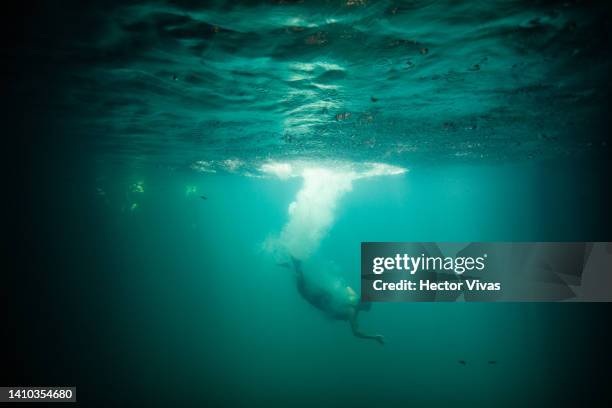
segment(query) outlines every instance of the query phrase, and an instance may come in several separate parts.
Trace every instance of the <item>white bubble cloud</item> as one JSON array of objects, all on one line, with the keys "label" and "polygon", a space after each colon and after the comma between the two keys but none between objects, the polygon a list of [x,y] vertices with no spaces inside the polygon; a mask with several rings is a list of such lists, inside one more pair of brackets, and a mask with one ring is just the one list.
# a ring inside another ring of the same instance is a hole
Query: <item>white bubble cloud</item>
[{"label": "white bubble cloud", "polygon": [[264,173],[269,175],[273,175],[281,179],[286,179],[290,177],[294,176],[293,171],[291,164],[287,163],[273,162],[264,163],[260,168],[260,171]]},{"label": "white bubble cloud", "polygon": [[309,258],[315,252],[335,221],[335,214],[340,199],[347,193],[351,191],[355,180],[377,176],[404,174],[407,169],[380,163],[369,163],[359,166],[344,164],[333,167],[324,167],[305,163],[294,165],[287,163],[268,163],[260,167],[261,171],[285,179],[291,177],[299,176],[303,177],[303,185],[288,208],[288,220],[277,237],[271,238],[264,245],[269,250],[276,251],[283,250],[289,255],[302,260]]}]

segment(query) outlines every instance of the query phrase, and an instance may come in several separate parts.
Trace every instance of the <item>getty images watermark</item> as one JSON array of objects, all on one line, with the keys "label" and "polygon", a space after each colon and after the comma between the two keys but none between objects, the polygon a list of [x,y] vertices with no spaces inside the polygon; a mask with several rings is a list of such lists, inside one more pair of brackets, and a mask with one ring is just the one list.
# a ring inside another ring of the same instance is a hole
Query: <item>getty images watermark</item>
[{"label": "getty images watermark", "polygon": [[361,248],[361,291],[362,301],[558,301],[566,300],[579,301],[612,301],[612,276],[607,272],[612,270],[612,245],[608,243],[577,242],[571,243],[546,242],[530,243],[405,243],[363,242]]}]

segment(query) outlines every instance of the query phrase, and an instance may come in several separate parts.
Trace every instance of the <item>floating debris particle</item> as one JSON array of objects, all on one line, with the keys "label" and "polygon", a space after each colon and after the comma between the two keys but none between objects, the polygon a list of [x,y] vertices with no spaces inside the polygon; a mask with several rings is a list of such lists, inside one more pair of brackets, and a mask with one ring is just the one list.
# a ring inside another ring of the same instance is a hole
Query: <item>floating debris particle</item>
[{"label": "floating debris particle", "polygon": [[327,41],[323,32],[317,32],[316,34],[309,36],[305,39],[305,43],[311,45],[321,45],[326,43]]},{"label": "floating debris particle", "polygon": [[336,114],[335,119],[338,121],[345,120],[351,117],[351,113],[349,112],[346,112],[342,113]]}]

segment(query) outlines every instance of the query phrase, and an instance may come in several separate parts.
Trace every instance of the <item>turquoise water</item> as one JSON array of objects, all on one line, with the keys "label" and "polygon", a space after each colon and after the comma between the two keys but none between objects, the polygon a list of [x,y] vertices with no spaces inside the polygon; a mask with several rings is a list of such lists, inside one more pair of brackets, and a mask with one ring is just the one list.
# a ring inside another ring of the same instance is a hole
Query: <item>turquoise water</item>
[{"label": "turquoise water", "polygon": [[579,2],[557,2],[349,1],[207,2],[201,5],[191,1],[137,2],[66,6],[42,5],[28,35],[36,43],[22,58],[29,66],[19,93],[35,96],[45,113],[70,114],[71,130],[87,130],[87,139],[94,142],[99,156],[155,165],[181,166],[198,161],[244,160],[247,164],[269,158],[318,158],[381,161],[412,166],[419,161],[491,162],[563,157],[579,152],[591,153],[609,149],[602,126],[606,126],[609,61],[609,9],[604,5],[584,5]]},{"label": "turquoise water", "polygon": [[82,403],[227,406],[419,406],[557,405],[598,390],[605,375],[605,306],[584,304],[380,303],[361,316],[362,329],[385,335],[385,345],[352,337],[348,323],[330,319],[299,296],[293,272],[281,266],[292,255],[302,259],[305,271],[329,274],[358,290],[361,241],[610,241],[609,147],[609,7],[575,2],[296,1],[248,2],[139,2],[39,5],[26,26],[20,70],[9,90],[16,93],[15,106],[27,135],[12,155],[26,171],[14,180],[15,253],[21,265],[18,281],[31,291],[17,301],[23,316],[36,316],[37,324],[20,331],[14,358],[20,372],[10,383],[76,384]]},{"label": "turquoise water", "polygon": [[[288,207],[302,187],[302,179],[263,179],[240,176],[139,169],[116,186],[117,174],[106,174],[98,181],[107,194],[92,199],[97,226],[103,226],[97,263],[106,285],[104,312],[112,329],[100,342],[102,347],[110,347],[122,361],[119,377],[145,394],[154,383],[174,388],[179,395],[161,393],[168,401],[177,399],[187,403],[213,401],[231,405],[310,404],[363,406],[382,403],[392,406],[433,404],[484,405],[496,403],[502,395],[506,403],[556,403],[559,384],[579,388],[584,385],[574,377],[574,370],[591,369],[591,345],[596,343],[604,309],[586,305],[540,304],[375,304],[370,312],[362,314],[362,329],[385,334],[385,346],[353,338],[347,323],[330,319],[298,295],[294,276],[265,247],[270,236],[277,236],[289,219]],[[354,181],[353,189],[338,201],[332,225],[304,264],[305,269],[324,266],[355,288],[359,288],[359,250],[361,241],[390,240],[419,241],[434,240],[549,240],[576,237],[587,228],[572,216],[580,204],[569,201],[543,207],[534,175],[539,167],[528,165],[498,166],[440,166],[416,168],[406,174]],[[140,182],[144,192],[131,194],[127,202],[123,192]],[[564,196],[564,184],[549,190],[548,195]],[[83,275],[78,281],[88,285],[91,276]],[[564,171],[557,167],[554,172],[560,178]],[[132,200],[139,206],[130,211]]]}]

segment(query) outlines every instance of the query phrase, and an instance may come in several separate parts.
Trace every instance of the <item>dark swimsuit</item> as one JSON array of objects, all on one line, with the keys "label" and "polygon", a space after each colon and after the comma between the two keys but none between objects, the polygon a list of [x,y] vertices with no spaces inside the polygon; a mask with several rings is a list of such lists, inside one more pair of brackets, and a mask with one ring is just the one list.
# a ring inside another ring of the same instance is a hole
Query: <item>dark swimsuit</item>
[{"label": "dark swimsuit", "polygon": [[301,296],[318,309],[326,313],[330,318],[341,320],[346,320],[350,317],[347,312],[337,310],[337,309],[333,304],[333,298],[331,294],[315,286],[306,283],[301,270],[297,270],[297,285],[298,291],[301,295]]}]

